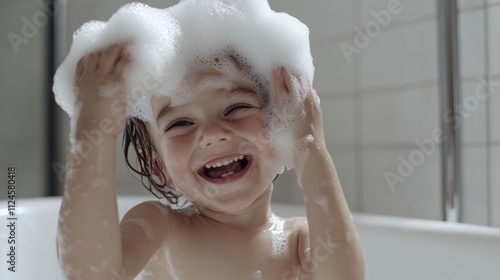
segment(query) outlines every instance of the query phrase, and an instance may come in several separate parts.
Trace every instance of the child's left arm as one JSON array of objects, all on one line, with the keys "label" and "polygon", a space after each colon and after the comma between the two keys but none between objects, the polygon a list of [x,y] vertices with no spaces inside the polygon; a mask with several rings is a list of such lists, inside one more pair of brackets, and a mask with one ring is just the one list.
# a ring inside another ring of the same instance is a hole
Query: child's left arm
[{"label": "child's left arm", "polygon": [[297,139],[299,152],[294,163],[299,184],[302,188],[306,204],[308,225],[301,227],[299,231],[299,257],[301,264],[301,279],[339,279],[360,280],[364,279],[364,259],[358,236],[349,208],[345,199],[333,161],[326,147],[324,139],[322,115],[317,95],[311,86],[304,86],[297,77],[291,75],[283,68],[282,68],[274,71],[274,77],[278,99],[294,98],[291,94],[301,94],[293,92],[293,81],[299,85],[294,87],[305,91],[306,96],[303,109],[305,113],[297,127]]}]

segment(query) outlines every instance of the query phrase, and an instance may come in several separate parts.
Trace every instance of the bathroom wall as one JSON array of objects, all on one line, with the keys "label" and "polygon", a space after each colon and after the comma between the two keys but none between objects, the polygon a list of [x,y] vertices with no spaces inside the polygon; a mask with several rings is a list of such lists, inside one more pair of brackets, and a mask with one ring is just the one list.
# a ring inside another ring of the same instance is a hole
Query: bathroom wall
[{"label": "bathroom wall", "polygon": [[0,190],[0,199],[7,199],[7,168],[13,165],[16,169],[16,193],[17,197],[38,196],[44,195],[45,175],[47,163],[45,159],[45,106],[45,88],[46,84],[45,63],[46,25],[43,20],[43,14],[40,18],[36,16],[44,13],[40,5],[35,1],[3,1],[0,6],[0,91],[2,99],[0,103],[0,167],[2,179]]},{"label": "bathroom wall", "polygon": [[460,19],[461,75],[463,114],[463,173],[464,187],[463,192],[464,222],[486,225],[500,226],[500,101],[500,1],[465,1],[461,1]]},{"label": "bathroom wall", "polygon": [[[439,113],[438,70],[437,58],[438,50],[436,12],[436,1],[396,1],[386,0],[328,1],[270,0],[272,8],[293,14],[310,27],[312,51],[316,68],[315,87],[320,94],[325,122],[325,130],[330,150],[336,163],[347,199],[352,210],[373,213],[431,219],[441,219],[440,128],[440,118],[450,118]],[[463,140],[463,221],[476,224],[500,226],[500,132],[500,95],[499,73],[500,53],[500,1],[475,1],[459,0],[459,44],[461,64],[462,108],[460,117]]]},{"label": "bathroom wall", "polygon": [[312,51],[316,68],[315,87],[320,94],[325,121],[325,131],[330,150],[336,163],[348,202],[352,210],[364,212],[431,219],[441,219],[440,168],[439,148],[437,144],[428,154],[418,158],[416,140],[430,138],[434,129],[439,127],[438,109],[439,105],[438,82],[436,5],[434,1],[331,1],[319,3],[309,9],[310,2],[282,0],[276,2],[275,9],[287,9],[310,27]]}]

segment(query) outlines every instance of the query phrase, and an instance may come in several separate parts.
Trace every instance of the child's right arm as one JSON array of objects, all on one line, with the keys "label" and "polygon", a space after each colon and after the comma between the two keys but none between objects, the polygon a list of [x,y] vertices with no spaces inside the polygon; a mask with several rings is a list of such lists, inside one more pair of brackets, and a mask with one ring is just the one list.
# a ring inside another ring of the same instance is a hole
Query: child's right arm
[{"label": "child's right arm", "polygon": [[[90,54],[80,60],[77,67],[78,100],[81,105],[81,110],[76,121],[75,134],[76,145],[69,156],[68,170],[58,225],[57,244],[59,262],[67,279],[117,279],[127,279],[138,274],[163,241],[165,230],[161,212],[152,203],[144,203],[137,206],[127,214],[124,220],[137,221],[132,223],[123,223],[120,227],[116,200],[115,161],[116,136],[123,131],[126,121],[126,94],[123,88],[123,72],[130,63],[129,58],[123,54],[123,46],[115,45],[103,51]],[[103,86],[114,84],[113,91],[103,91]],[[150,225],[149,232],[140,226],[145,223]]]}]

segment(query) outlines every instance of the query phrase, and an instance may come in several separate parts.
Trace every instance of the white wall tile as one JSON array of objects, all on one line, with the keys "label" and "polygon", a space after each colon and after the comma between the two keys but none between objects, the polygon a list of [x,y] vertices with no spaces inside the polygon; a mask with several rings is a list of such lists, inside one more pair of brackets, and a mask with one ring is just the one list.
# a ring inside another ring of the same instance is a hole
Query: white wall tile
[{"label": "white wall tile", "polygon": [[461,77],[466,77],[464,78],[483,76],[485,72],[485,62],[484,33],[484,12],[482,9],[459,14],[459,33],[460,71]]},{"label": "white wall tile", "polygon": [[[486,111],[487,101],[482,99],[485,94],[485,86],[478,81],[476,82],[467,82],[462,84],[461,98],[462,112],[459,119],[461,123],[460,129],[462,130],[462,139],[463,143],[486,143]],[[479,94],[475,93],[479,91]]]},{"label": "white wall tile", "polygon": [[354,88],[353,79],[353,63],[348,63],[339,46],[340,42],[331,40],[326,44],[322,44],[318,46],[311,46],[311,50],[314,62],[315,69],[314,88],[319,92],[332,92],[336,95],[339,91],[344,93]]},{"label": "white wall tile", "polygon": [[476,7],[480,7],[484,5],[484,1],[482,0],[459,0],[457,4],[458,4],[458,8],[461,10]]},{"label": "white wall tile", "polygon": [[487,225],[487,203],[484,203],[488,200],[487,193],[487,174],[486,151],[486,146],[480,147],[464,147],[462,150],[462,157],[463,161],[461,174],[463,182],[462,187],[462,206],[463,214],[462,219],[464,223]]},{"label": "white wall tile", "polygon": [[354,141],[354,103],[353,98],[323,98],[321,101],[321,105],[323,117],[325,138],[326,144],[352,144]]},{"label": "white wall tile", "polygon": [[487,0],[487,3],[490,4],[495,4],[500,3],[500,0]]},{"label": "white wall tile", "polygon": [[302,189],[299,187],[295,173],[295,169],[290,171],[286,171],[282,174],[275,180],[274,185],[272,201],[277,202],[291,203],[300,204],[304,204],[304,199]]},{"label": "white wall tile", "polygon": [[[439,152],[437,150],[429,156],[425,156],[421,158],[416,157],[415,155],[419,153],[419,149],[397,149],[378,150],[363,150],[363,191],[364,211],[371,213],[438,220],[442,220],[441,207],[442,203],[440,185],[441,185],[440,164]],[[416,164],[410,164],[414,168],[412,173],[398,173],[398,167],[405,161],[399,159],[400,156],[408,162],[411,154],[415,156],[413,160],[410,160]],[[383,174],[389,172],[401,177],[403,181],[398,183],[391,187]],[[420,155],[425,154],[421,152]]]},{"label": "white wall tile", "polygon": [[491,93],[489,93],[490,98],[489,103],[489,109],[490,117],[489,115],[490,127],[491,131],[490,132],[491,141],[496,142],[500,142],[500,79],[496,80],[490,80],[490,87]]},{"label": "white wall tile", "polygon": [[439,100],[438,93],[436,88],[421,88],[423,89],[407,90],[399,92],[380,94],[366,94],[362,96],[361,106],[362,114],[362,138],[364,144],[379,143],[395,143],[408,142],[413,144],[416,139],[422,140],[431,137],[434,130],[440,127],[438,112],[439,108]]},{"label": "white wall tile", "polygon": [[491,208],[492,226],[500,227],[500,147],[499,145],[491,147],[490,163],[491,189],[490,202]]},{"label": "white wall tile", "polygon": [[429,80],[438,80],[437,39],[437,24],[435,20],[420,23],[383,32],[378,36],[373,37],[370,42],[365,48],[361,49],[362,60],[361,77],[363,87],[378,86],[392,84],[397,84]]},{"label": "white wall tile", "polygon": [[362,206],[359,200],[359,193],[361,189],[359,185],[359,177],[360,175],[359,168],[356,168],[354,157],[354,152],[353,148],[349,149],[343,149],[332,147],[328,148],[334,162],[339,176],[343,191],[351,211],[360,211]]},{"label": "white wall tile", "polygon": [[[359,170],[355,165],[353,148],[346,148],[332,147],[331,144],[328,148],[336,167],[342,186],[343,192],[351,211],[360,211],[362,205],[360,204],[359,197],[359,192],[361,191],[358,180],[360,175]],[[273,201],[303,204],[304,200],[302,190],[299,188],[294,170],[290,171],[287,171],[279,176],[278,179],[274,182]]]},{"label": "white wall tile", "polygon": [[347,1],[338,0],[328,1],[313,1],[291,0],[269,0],[272,9],[278,12],[285,12],[297,18],[308,26],[310,30],[310,38],[311,42],[319,41],[336,36],[342,35],[352,31],[352,9],[353,1]]},{"label": "white wall tile", "polygon": [[489,51],[489,58],[488,58],[490,65],[490,74],[500,74],[500,35],[499,37],[500,31],[500,6],[496,6],[488,9],[488,17],[489,23],[488,27]]},{"label": "white wall tile", "polygon": [[373,20],[381,21],[374,17],[372,13],[381,13],[380,10],[389,11],[388,6],[394,5],[394,8],[390,8],[397,12],[392,14],[391,15],[391,19],[389,24],[396,23],[403,21],[412,20],[419,18],[436,14],[437,6],[436,1],[432,0],[418,1],[410,1],[388,0],[362,0],[362,22],[366,23]]},{"label": "white wall tile", "polygon": [[[3,40],[0,40],[0,90],[2,98],[0,106],[0,128],[1,132],[0,143],[0,167],[5,177],[0,194],[0,199],[7,199],[7,167],[16,166],[16,179],[17,183],[16,194],[18,198],[41,196],[45,193],[46,168],[50,163],[46,161],[45,135],[46,131],[45,107],[43,105],[47,100],[45,89],[46,84],[45,75],[46,71],[45,58],[47,25],[34,24],[33,17],[43,11],[41,6],[35,1],[18,1],[3,4],[0,14],[2,21],[0,32],[3,36]],[[25,39],[20,44],[12,43],[7,36],[10,32]],[[22,18],[31,22],[34,26],[33,30],[22,26],[28,26]]]}]

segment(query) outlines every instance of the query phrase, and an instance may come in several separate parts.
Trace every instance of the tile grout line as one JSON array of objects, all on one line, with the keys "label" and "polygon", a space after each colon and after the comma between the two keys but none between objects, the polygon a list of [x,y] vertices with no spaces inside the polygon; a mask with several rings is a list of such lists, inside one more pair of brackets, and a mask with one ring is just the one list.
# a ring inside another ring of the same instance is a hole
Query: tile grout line
[{"label": "tile grout line", "polygon": [[[486,115],[485,113],[486,121],[486,176],[486,195],[487,199],[486,203],[487,207],[487,217],[486,217],[488,226],[492,226],[492,210],[491,195],[492,191],[491,178],[491,136],[491,124],[490,120],[491,102],[491,98],[486,100]],[[489,18],[488,14],[490,9],[487,4],[487,0],[483,0],[484,6],[483,12],[484,16],[484,21],[483,19],[484,27],[484,51],[486,82],[486,89],[489,90],[490,86],[490,78],[489,80],[490,73],[489,52]]]},{"label": "tile grout line", "polygon": [[[354,128],[353,132],[354,139],[358,139],[358,141],[354,141],[354,163],[355,171],[359,170],[361,176],[355,176],[356,191],[355,195],[359,205],[361,212],[365,212],[365,199],[364,195],[365,193],[363,163],[363,152],[359,145],[359,141],[362,141],[362,121],[363,114],[361,106],[360,91],[359,86],[362,82],[362,78],[360,69],[362,64],[362,55],[353,61],[354,64],[352,68],[354,92],[353,108]],[[356,25],[359,18],[360,22],[362,19],[361,11],[362,9],[360,1],[355,1],[352,7],[353,11],[352,12],[353,15],[352,19],[353,29]],[[353,32],[349,35],[355,34]]]}]

